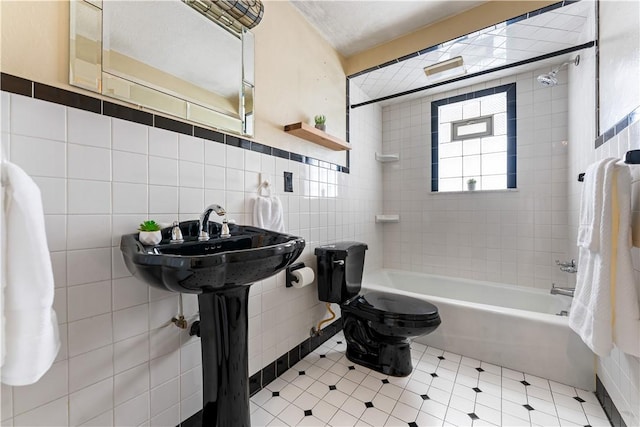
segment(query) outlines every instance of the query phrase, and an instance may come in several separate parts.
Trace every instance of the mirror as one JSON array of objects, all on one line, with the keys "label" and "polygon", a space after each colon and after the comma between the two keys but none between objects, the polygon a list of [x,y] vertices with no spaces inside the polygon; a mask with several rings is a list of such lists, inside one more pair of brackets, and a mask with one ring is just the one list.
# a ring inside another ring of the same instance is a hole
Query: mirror
[{"label": "mirror", "polygon": [[253,136],[254,46],[253,34],[245,29],[240,33],[211,21],[179,0],[156,2],[109,1],[103,2],[76,0],[71,2],[70,31],[70,84],[180,118],[211,126],[227,132],[249,136]]}]

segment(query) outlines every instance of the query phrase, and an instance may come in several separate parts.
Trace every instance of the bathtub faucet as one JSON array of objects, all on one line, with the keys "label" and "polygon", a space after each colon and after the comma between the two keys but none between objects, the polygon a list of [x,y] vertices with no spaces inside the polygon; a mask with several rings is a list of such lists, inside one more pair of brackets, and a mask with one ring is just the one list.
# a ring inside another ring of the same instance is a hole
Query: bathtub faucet
[{"label": "bathtub faucet", "polygon": [[574,295],[575,288],[565,287],[559,287],[554,284],[556,283],[552,283],[552,287],[550,291],[551,295],[561,295],[566,296],[573,297]]}]

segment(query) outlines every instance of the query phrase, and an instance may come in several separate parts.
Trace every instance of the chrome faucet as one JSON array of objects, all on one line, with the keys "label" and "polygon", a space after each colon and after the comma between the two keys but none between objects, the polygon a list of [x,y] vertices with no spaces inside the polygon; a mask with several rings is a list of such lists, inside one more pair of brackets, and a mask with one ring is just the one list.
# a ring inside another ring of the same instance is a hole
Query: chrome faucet
[{"label": "chrome faucet", "polygon": [[[219,216],[225,216],[226,212],[224,208],[216,204],[212,204],[207,207],[203,212],[200,217],[199,230],[198,241],[205,241],[209,240],[209,235],[205,228],[207,229],[209,228],[204,225],[208,224],[209,218],[211,212],[215,212]],[[222,232],[220,237],[229,237],[228,228],[227,226],[227,233],[224,232],[224,227]],[[226,223],[226,217],[224,222]]]},{"label": "chrome faucet", "polygon": [[552,287],[550,291],[551,295],[560,295],[572,297],[574,296],[575,288],[565,287],[559,287],[554,284],[556,283],[552,283]]},{"label": "chrome faucet", "polygon": [[560,270],[564,272],[571,273],[577,273],[577,266],[574,259],[573,258],[570,262],[564,261],[566,262],[561,262],[558,260],[555,261],[556,265],[560,266]]}]

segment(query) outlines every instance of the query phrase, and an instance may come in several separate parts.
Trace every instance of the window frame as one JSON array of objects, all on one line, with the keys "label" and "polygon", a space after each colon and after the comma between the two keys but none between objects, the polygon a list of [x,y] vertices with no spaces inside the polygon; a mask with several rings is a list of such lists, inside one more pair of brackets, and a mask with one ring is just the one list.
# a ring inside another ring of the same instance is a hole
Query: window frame
[{"label": "window frame", "polygon": [[[477,117],[470,119],[464,119],[451,122],[451,141],[461,141],[467,139],[472,139],[487,136],[493,136],[493,119],[494,115],[492,115]],[[461,136],[458,134],[459,128],[469,125],[478,124],[481,123],[485,123],[485,131],[472,133]]]},{"label": "window frame", "polygon": [[[464,101],[479,98],[504,92],[506,93],[507,135],[507,185],[506,189],[512,189],[517,188],[517,146],[516,99],[516,82],[507,84],[438,100],[431,102],[431,192],[438,192],[439,180],[439,167],[438,163],[439,145],[439,107]],[[485,116],[477,117],[477,118],[462,120],[460,122],[467,122],[470,120],[477,120]],[[470,138],[465,135],[465,139]]]}]

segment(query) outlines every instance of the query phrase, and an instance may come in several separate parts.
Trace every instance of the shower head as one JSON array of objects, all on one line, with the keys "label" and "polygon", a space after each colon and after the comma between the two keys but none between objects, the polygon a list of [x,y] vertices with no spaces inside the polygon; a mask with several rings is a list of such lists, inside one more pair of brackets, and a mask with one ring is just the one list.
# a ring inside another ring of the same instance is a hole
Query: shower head
[{"label": "shower head", "polygon": [[538,75],[537,80],[541,85],[546,86],[554,86],[558,84],[558,80],[555,76],[557,71],[553,71],[550,73]]},{"label": "shower head", "polygon": [[537,80],[541,85],[546,86],[554,86],[558,84],[558,80],[556,74],[564,67],[572,63],[577,66],[581,60],[579,54],[573,61],[566,62],[555,68],[549,73],[538,75]]}]

